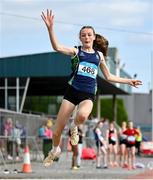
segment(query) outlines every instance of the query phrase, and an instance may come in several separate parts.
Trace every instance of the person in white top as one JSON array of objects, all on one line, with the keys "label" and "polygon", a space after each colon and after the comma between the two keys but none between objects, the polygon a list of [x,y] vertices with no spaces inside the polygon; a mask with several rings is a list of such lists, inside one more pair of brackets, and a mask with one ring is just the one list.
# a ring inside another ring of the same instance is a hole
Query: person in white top
[{"label": "person in white top", "polygon": [[96,127],[94,129],[95,138],[97,150],[97,156],[96,167],[97,169],[101,168],[101,154],[103,158],[103,168],[107,168],[107,144],[103,136],[102,137],[102,133],[101,130],[103,126],[105,121],[101,120],[96,124]]}]

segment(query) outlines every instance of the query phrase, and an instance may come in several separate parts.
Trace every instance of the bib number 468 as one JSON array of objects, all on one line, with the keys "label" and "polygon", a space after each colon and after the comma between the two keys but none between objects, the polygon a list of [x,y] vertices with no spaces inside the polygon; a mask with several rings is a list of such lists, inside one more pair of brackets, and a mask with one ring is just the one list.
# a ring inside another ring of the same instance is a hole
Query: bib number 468
[{"label": "bib number 468", "polygon": [[84,66],[82,69],[82,71],[86,72],[87,73],[93,74],[94,76],[95,70],[94,68]]}]

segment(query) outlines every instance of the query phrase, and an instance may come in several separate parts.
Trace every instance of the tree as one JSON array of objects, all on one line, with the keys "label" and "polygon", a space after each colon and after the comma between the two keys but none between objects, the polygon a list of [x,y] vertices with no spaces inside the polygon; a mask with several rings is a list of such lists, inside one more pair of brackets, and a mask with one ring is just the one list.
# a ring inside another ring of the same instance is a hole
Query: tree
[{"label": "tree", "polygon": [[[108,98],[104,99],[101,99],[101,103],[100,101],[101,105],[100,116],[103,117],[108,118],[111,122],[114,119],[113,114],[113,104],[112,99]],[[117,124],[120,125],[121,125],[122,121],[128,121],[128,117],[127,112],[125,108],[124,103],[122,99],[116,99],[117,103],[116,101],[117,107]],[[95,101],[92,113],[95,117],[96,115],[97,103]]]}]

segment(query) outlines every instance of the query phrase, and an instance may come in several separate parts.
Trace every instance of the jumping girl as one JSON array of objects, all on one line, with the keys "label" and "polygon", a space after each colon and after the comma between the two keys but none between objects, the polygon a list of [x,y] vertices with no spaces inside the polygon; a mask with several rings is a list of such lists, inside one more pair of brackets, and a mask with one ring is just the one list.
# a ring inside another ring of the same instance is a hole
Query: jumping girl
[{"label": "jumping girl", "polygon": [[44,166],[48,166],[52,164],[54,159],[60,155],[61,151],[60,147],[59,147],[61,135],[63,130],[73,111],[78,104],[78,109],[74,120],[71,125],[71,141],[72,145],[76,145],[79,139],[78,134],[77,126],[84,123],[92,111],[97,85],[96,79],[98,72],[99,65],[106,79],[111,82],[121,83],[128,84],[135,87],[142,84],[141,81],[133,79],[122,78],[111,74],[106,65],[105,58],[107,52],[108,46],[108,41],[100,35],[96,40],[96,34],[94,29],[90,26],[86,26],[82,27],[79,33],[79,38],[82,44],[79,48],[75,47],[67,47],[59,43],[55,35],[54,30],[54,16],[51,10],[47,10],[46,15],[43,11],[41,16],[47,28],[52,46],[55,51],[68,55],[72,57],[72,59],[77,59],[77,62],[70,80],[69,80],[67,89],[64,96],[60,109],[58,113],[53,134],[53,149],[49,152],[48,156],[44,161]]}]

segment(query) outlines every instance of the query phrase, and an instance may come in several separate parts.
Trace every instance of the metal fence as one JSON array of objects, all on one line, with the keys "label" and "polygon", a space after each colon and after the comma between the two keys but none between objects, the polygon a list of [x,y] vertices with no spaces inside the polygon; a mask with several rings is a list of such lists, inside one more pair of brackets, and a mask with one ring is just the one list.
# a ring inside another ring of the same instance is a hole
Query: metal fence
[{"label": "metal fence", "polygon": [[19,124],[20,124],[25,127],[27,131],[27,135],[30,136],[36,136],[39,128],[47,119],[48,118],[44,116],[44,117],[39,115],[27,114],[23,113],[19,113],[12,111],[0,109],[0,135],[3,135],[3,128],[4,122],[8,119],[6,118],[11,118],[13,122],[14,125],[18,120]]},{"label": "metal fence", "polygon": [[5,164],[6,163],[8,162],[7,153],[8,155],[7,148],[8,139],[11,139],[11,150],[13,158],[14,162],[15,161],[16,153],[16,149],[17,147],[15,139],[13,136],[9,137],[10,136],[4,136],[4,124],[5,122],[9,117],[12,121],[14,126],[17,122],[21,125],[21,126],[25,128],[26,134],[26,136],[20,137],[21,139],[21,144],[19,148],[19,154],[20,160],[22,160],[24,155],[24,149],[26,145],[28,145],[31,153],[31,159],[34,160],[41,160],[43,159],[42,148],[42,141],[39,137],[38,139],[38,130],[42,124],[44,124],[48,118],[48,117],[37,115],[21,113],[15,113],[17,112],[1,109],[0,110],[0,149],[1,155],[0,159],[2,160],[1,162],[5,160]]}]

